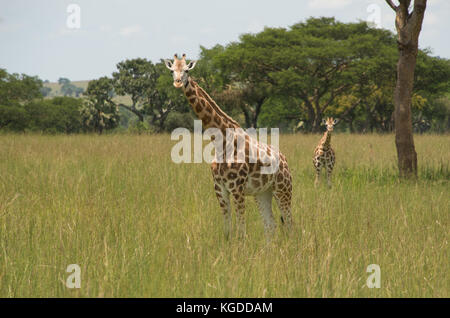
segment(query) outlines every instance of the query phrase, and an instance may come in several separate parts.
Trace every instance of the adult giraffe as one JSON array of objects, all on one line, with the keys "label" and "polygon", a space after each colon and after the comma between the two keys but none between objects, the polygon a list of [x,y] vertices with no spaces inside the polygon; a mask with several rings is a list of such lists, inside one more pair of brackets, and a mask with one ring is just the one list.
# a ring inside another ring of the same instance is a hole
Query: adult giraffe
[{"label": "adult giraffe", "polygon": [[[254,196],[263,219],[266,234],[270,237],[273,233],[276,227],[272,212],[272,197],[274,197],[281,211],[281,221],[289,230],[292,226],[291,208],[292,190],[292,180],[286,159],[280,152],[272,147],[258,141],[243,130],[236,121],[226,114],[198,84],[189,76],[189,72],[195,67],[197,61],[191,61],[187,64],[185,53],[180,60],[175,53],[173,61],[165,60],[166,67],[173,73],[174,87],[183,89],[185,95],[197,116],[202,122],[204,129],[215,128],[222,134],[223,138],[215,138],[214,143],[216,149],[215,156],[211,166],[214,183],[215,192],[223,212],[225,227],[225,236],[229,238],[232,225],[230,195],[235,206],[238,226],[239,237],[245,237],[245,196],[249,195]],[[224,154],[218,149],[227,149],[226,158],[222,158]],[[269,169],[269,166],[276,162],[275,169]],[[246,141],[241,143],[243,147],[238,146],[239,140]],[[233,142],[227,143],[227,139]]]}]

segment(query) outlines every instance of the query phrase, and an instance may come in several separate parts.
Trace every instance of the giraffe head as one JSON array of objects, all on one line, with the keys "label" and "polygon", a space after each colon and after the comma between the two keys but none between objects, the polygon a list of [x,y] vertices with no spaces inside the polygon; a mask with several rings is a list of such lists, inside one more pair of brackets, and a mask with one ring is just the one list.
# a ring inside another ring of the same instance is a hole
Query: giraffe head
[{"label": "giraffe head", "polygon": [[196,61],[191,61],[188,63],[186,63],[186,56],[184,53],[181,59],[178,59],[177,53],[176,55],[175,53],[173,62],[168,59],[164,60],[166,67],[170,70],[173,75],[173,80],[174,80],[173,84],[176,88],[180,88],[187,85],[188,79],[188,72],[194,68],[196,64]]},{"label": "giraffe head", "polygon": [[338,119],[334,119],[329,117],[330,118],[324,119],[322,121],[322,125],[326,125],[327,129],[327,131],[333,131],[334,127],[338,122]]}]

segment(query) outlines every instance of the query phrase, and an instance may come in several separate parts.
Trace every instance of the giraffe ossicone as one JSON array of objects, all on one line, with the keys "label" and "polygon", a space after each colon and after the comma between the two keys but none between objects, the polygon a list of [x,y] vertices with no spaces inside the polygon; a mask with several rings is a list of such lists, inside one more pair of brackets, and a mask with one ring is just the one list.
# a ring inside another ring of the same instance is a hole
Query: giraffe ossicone
[{"label": "giraffe ossicone", "polygon": [[[231,202],[234,203],[239,236],[245,236],[245,196],[254,196],[264,223],[265,230],[269,238],[276,228],[276,223],[272,213],[272,198],[274,198],[281,212],[281,218],[283,225],[289,229],[292,227],[291,203],[292,197],[292,177],[285,156],[276,148],[259,141],[250,134],[243,130],[237,122],[225,113],[205,91],[189,76],[189,72],[195,67],[197,61],[191,61],[187,64],[185,53],[180,60],[175,53],[173,61],[165,59],[165,65],[173,74],[173,83],[176,88],[182,88],[184,93],[197,117],[201,120],[204,129],[216,128],[224,136],[230,135],[220,140],[214,138],[215,156],[220,155],[220,149],[232,150],[226,152],[227,159],[233,158],[232,162],[222,162],[216,157],[212,160],[211,167],[215,192],[223,213],[226,237],[230,236],[232,227],[231,208]],[[277,169],[271,173],[262,173],[267,165],[265,157],[277,158]],[[257,154],[256,162],[250,162],[250,154]],[[237,148],[238,140],[243,140],[244,147]],[[230,147],[231,143],[235,147]]]}]

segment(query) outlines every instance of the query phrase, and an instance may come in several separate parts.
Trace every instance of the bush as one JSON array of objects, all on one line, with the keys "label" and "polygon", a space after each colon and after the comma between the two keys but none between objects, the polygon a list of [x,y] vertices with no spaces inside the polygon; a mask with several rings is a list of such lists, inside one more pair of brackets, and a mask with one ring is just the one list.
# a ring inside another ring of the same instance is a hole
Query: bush
[{"label": "bush", "polygon": [[46,133],[76,133],[81,131],[82,127],[79,109],[81,105],[81,101],[82,100],[68,97],[56,97],[49,100],[38,100],[28,103],[25,108],[30,119],[28,127],[30,130],[39,131]]},{"label": "bush", "polygon": [[169,132],[173,131],[174,129],[182,127],[185,128],[190,129],[188,130],[193,131],[194,123],[194,119],[190,113],[185,113],[173,112],[168,115],[168,116],[165,123],[165,130]]},{"label": "bush", "polygon": [[23,132],[28,126],[29,120],[29,116],[26,111],[22,106],[18,105],[10,105],[8,106],[4,105],[0,105],[0,130],[9,131],[16,131]]},{"label": "bush", "polygon": [[36,131],[53,134],[58,133],[77,133],[81,131],[82,125],[80,113],[79,109],[82,101],[79,99],[67,97],[54,97],[56,98],[45,100],[41,99],[37,99],[29,102],[24,105],[17,104],[7,105],[0,105],[0,129],[6,131],[13,131],[17,132],[30,131]]},{"label": "bush", "polygon": [[148,122],[142,122],[138,120],[134,121],[131,121],[131,122],[128,127],[128,132],[134,134],[142,134],[147,133],[145,134],[150,134],[155,132],[153,128],[150,126]]}]

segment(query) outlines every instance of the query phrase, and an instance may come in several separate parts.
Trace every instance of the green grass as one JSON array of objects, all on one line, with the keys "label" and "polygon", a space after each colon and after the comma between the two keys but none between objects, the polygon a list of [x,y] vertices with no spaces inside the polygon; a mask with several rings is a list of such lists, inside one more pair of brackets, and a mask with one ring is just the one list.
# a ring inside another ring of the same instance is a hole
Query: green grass
[{"label": "green grass", "polygon": [[[210,170],[207,164],[173,164],[170,158],[172,143],[169,135],[151,136],[112,135],[106,136],[68,136],[0,135],[0,297],[449,297],[449,176],[450,136],[423,135],[415,138],[420,170],[418,181],[400,181],[396,177],[396,153],[392,135],[334,135],[332,143],[338,155],[333,188],[329,191],[324,184],[317,190],[313,185],[312,153],[320,135],[281,135],[280,148],[286,156],[293,175],[293,212],[295,223],[292,236],[284,236],[279,230],[272,244],[265,242],[262,221],[252,198],[247,199],[247,239],[226,241],[223,232],[223,221],[213,189]],[[68,289],[65,285],[68,264],[80,264],[81,272],[81,289]],[[366,288],[366,267],[377,263],[381,269],[381,289]],[[275,208],[276,220],[280,212]]]}]

